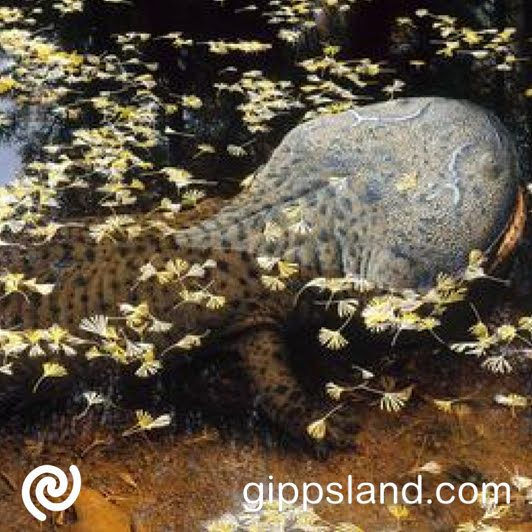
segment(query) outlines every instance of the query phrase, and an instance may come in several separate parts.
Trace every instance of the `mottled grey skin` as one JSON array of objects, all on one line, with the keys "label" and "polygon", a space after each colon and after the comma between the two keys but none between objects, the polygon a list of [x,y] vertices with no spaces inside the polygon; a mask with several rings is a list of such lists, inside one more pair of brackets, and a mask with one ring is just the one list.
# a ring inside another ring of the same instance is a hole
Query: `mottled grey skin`
[{"label": "mottled grey skin", "polygon": [[[189,237],[216,248],[219,228],[226,226],[225,235],[238,249],[284,257],[328,275],[357,274],[385,289],[428,287],[439,272],[455,272],[464,266],[470,249],[487,250],[500,235],[514,208],[519,176],[517,157],[509,134],[495,117],[471,103],[439,98],[413,98],[372,105],[311,121],[296,128],[288,134],[257,178],[249,196],[221,212],[219,216],[188,232]],[[285,226],[283,211],[287,206],[302,204],[304,215],[313,230],[309,238],[288,233],[274,245],[268,245],[259,234],[266,221],[276,221]],[[398,192],[397,183],[406,174],[417,174],[416,188]]]},{"label": "mottled grey skin", "polygon": [[[270,293],[261,282],[256,257],[268,254],[301,264],[297,285],[318,276],[338,277],[353,273],[374,282],[381,289],[425,288],[440,271],[451,273],[465,266],[470,249],[487,250],[494,247],[512,214],[518,187],[519,171],[514,149],[508,134],[495,118],[470,103],[433,98],[420,98],[372,105],[333,116],[323,117],[295,128],[275,151],[248,191],[237,197],[215,215],[167,239],[148,233],[130,242],[94,244],[83,231],[69,231],[48,246],[32,248],[22,257],[16,248],[4,259],[12,271],[18,267],[31,276],[57,283],[53,293],[28,305],[20,298],[7,299],[2,312],[3,326],[46,327],[55,322],[76,331],[82,317],[103,313],[117,316],[117,303],[148,300],[155,315],[175,323],[171,333],[159,347],[163,348],[190,332],[213,331],[206,340],[219,351],[236,351],[240,356],[246,373],[254,385],[259,402],[268,415],[295,435],[304,436],[307,424],[324,413],[324,405],[304,392],[289,366],[290,357],[283,332],[293,308],[293,292]],[[159,267],[176,256],[197,263],[213,257],[219,266],[204,279],[213,293],[225,295],[228,304],[219,312],[192,305],[176,307],[175,289],[152,282],[136,284],[140,267],[149,261]],[[311,230],[306,236],[287,230],[273,243],[267,241],[262,231],[269,221],[287,227],[285,209],[298,205]],[[335,443],[345,443],[355,434],[351,422],[336,414],[329,419],[328,438]],[[405,174],[417,174],[417,186],[399,192],[397,184]]]}]

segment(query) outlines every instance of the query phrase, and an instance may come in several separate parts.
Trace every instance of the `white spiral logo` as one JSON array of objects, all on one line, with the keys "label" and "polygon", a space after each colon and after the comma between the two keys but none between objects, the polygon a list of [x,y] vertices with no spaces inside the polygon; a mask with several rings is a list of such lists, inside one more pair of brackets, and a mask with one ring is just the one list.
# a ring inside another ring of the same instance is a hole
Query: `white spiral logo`
[{"label": "white spiral logo", "polygon": [[70,494],[66,500],[62,502],[56,503],[49,501],[47,497],[59,497],[63,495],[67,492],[68,484],[68,479],[66,474],[59,468],[51,465],[43,465],[33,470],[25,479],[22,488],[22,498],[25,505],[29,512],[35,517],[41,521],[46,521],[46,515],[34,506],[30,493],[31,485],[36,478],[44,474],[53,475],[42,478],[37,484],[35,490],[35,495],[38,502],[46,509],[57,512],[65,510],[74,504],[80,492],[81,486],[81,478],[79,470],[75,465],[70,465],[69,470],[73,479],[73,486]]}]

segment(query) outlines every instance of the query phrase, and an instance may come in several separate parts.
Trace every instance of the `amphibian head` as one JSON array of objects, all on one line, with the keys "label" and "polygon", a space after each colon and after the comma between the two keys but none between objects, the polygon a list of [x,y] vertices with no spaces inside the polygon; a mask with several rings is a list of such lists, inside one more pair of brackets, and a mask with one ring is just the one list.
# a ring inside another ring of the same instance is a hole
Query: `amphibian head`
[{"label": "amphibian head", "polygon": [[[288,234],[273,249],[295,259],[317,263],[324,273],[360,275],[385,289],[425,288],[431,285],[439,272],[456,273],[466,266],[470,251],[476,249],[503,257],[515,243],[522,228],[525,210],[519,195],[520,167],[512,138],[503,125],[489,112],[469,102],[438,98],[409,98],[380,103],[317,119],[296,128],[287,136],[257,178],[252,193],[258,203],[274,189],[276,201],[268,210],[269,220],[280,221],[287,206],[298,204],[310,229],[308,238],[298,240]],[[511,227],[512,239],[503,237]],[[505,242],[502,254],[496,251]]]}]

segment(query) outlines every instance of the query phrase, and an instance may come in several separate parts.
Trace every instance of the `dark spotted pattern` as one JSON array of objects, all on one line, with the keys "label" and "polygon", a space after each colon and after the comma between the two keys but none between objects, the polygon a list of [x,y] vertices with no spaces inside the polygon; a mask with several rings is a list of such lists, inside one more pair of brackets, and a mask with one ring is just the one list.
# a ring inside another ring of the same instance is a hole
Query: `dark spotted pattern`
[{"label": "dark spotted pattern", "polygon": [[[4,301],[1,316],[3,327],[46,327],[56,323],[76,331],[82,317],[100,314],[116,315],[119,303],[148,301],[155,316],[173,323],[171,343],[188,333],[212,332],[207,339],[216,347],[238,351],[264,410],[293,434],[304,435],[307,424],[323,414],[325,406],[305,393],[291,370],[283,328],[293,308],[293,294],[286,292],[271,293],[262,284],[256,257],[268,254],[301,264],[300,283],[317,276],[359,275],[372,281],[380,288],[423,288],[439,271],[452,272],[463,265],[471,248],[489,249],[496,243],[511,215],[517,192],[519,170],[511,140],[502,126],[490,115],[469,103],[426,97],[369,106],[335,116],[323,117],[298,127],[286,137],[249,190],[206,219],[197,219],[172,237],[163,238],[153,231],[127,242],[95,244],[84,225],[63,230],[51,244],[8,249],[2,261],[12,271],[22,270],[28,277],[53,280],[57,286],[50,296],[36,299],[30,306],[17,296]],[[219,266],[204,278],[212,293],[226,296],[224,309],[216,311],[189,304],[175,308],[175,289],[152,281],[136,283],[140,268],[149,261],[159,267],[177,256],[195,264],[213,258]],[[329,419],[328,438],[338,443],[352,440],[355,423],[336,414]],[[300,216],[311,229],[306,236],[290,229],[286,219],[287,208],[300,207]],[[262,232],[267,222],[276,222],[282,229],[279,239],[269,243]],[[410,174],[409,186],[401,185]]]}]

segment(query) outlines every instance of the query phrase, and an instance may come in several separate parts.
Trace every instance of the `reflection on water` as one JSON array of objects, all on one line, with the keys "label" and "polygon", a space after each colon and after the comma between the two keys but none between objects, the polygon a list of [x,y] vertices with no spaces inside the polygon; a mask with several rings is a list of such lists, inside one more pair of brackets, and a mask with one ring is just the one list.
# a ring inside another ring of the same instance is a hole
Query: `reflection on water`
[{"label": "reflection on water", "polygon": [[[5,185],[17,177],[22,177],[25,165],[36,159],[45,144],[52,141],[55,121],[48,111],[37,106],[22,106],[8,96],[4,95],[0,97],[0,185]],[[6,57],[0,57],[0,76],[7,75],[16,65],[14,61]]]},{"label": "reflection on water", "polygon": [[[10,122],[10,117],[15,109],[15,103],[3,97],[0,101],[0,137],[2,140],[0,143],[0,185],[6,184],[14,178],[22,169],[23,164],[22,155],[22,147],[20,143],[14,140],[8,130]],[[9,61],[5,58],[0,60],[0,74],[6,72],[11,65]]]},{"label": "reflection on water", "polygon": [[[12,142],[3,142],[0,146],[0,185],[3,185],[13,180],[22,169],[23,161],[20,144]],[[5,106],[0,103],[0,113],[4,113]]]}]

